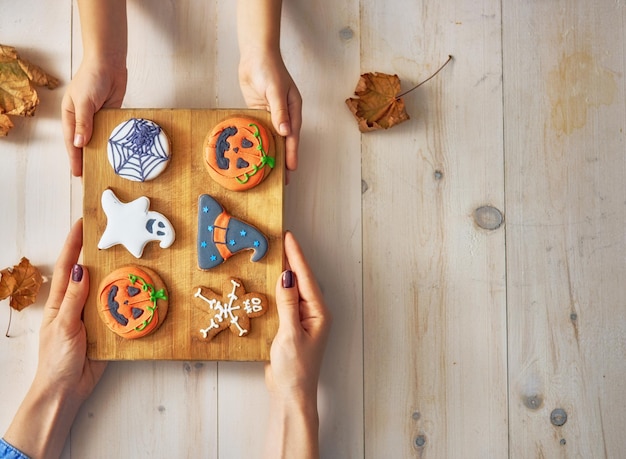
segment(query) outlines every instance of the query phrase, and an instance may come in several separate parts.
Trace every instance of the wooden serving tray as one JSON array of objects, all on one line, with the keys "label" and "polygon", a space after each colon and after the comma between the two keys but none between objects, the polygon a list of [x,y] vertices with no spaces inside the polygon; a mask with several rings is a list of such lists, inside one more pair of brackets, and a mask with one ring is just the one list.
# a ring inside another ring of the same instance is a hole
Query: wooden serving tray
[{"label": "wooden serving tray", "polygon": [[[246,361],[269,360],[270,346],[278,326],[275,298],[275,284],[283,269],[283,221],[284,139],[273,130],[269,115],[266,111],[251,110],[107,109],[96,113],[92,138],[83,155],[83,216],[84,220],[83,263],[89,269],[90,290],[84,313],[84,319],[87,332],[87,353],[90,358],[100,360],[225,360]],[[212,180],[203,163],[203,141],[215,125],[226,118],[237,115],[246,115],[261,121],[272,134],[276,156],[275,167],[261,184],[247,191],[235,192],[227,190]],[[157,331],[143,338],[125,340],[109,330],[100,318],[97,309],[98,285],[109,272],[128,264],[135,264],[156,270],[167,286],[169,301],[167,316]],[[196,250],[198,198],[202,193],[212,195],[232,216],[256,227],[269,239],[269,250],[263,259],[255,263],[250,262],[251,251],[238,252],[221,265],[208,271],[201,271],[198,267]],[[134,182],[116,175],[107,158],[107,142],[111,132],[118,124],[129,118],[146,118],[159,124],[168,136],[171,144],[171,160],[164,172],[151,182]],[[130,202],[144,195],[150,199],[150,209],[164,214],[174,226],[177,238],[171,247],[162,250],[156,241],[148,243],[140,259],[134,258],[122,244],[100,251],[97,246],[108,221],[101,205],[102,191],[111,188],[121,201]],[[265,315],[251,320],[251,330],[247,336],[238,337],[226,329],[209,341],[202,339],[199,330],[207,326],[208,310],[194,297],[195,287],[203,286],[221,294],[223,281],[232,276],[242,280],[247,291],[266,294],[270,308]]]}]

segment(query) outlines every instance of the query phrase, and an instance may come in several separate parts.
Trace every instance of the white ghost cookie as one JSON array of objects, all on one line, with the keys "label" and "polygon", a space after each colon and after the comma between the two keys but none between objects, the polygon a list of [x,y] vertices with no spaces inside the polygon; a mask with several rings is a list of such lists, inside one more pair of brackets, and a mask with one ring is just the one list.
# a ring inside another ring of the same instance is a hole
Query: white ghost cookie
[{"label": "white ghost cookie", "polygon": [[175,240],[175,231],[169,220],[161,213],[149,210],[150,202],[149,198],[143,196],[125,204],[119,200],[112,190],[106,189],[102,194],[101,201],[102,207],[107,217],[107,225],[98,245],[98,249],[106,249],[118,244],[123,245],[135,258],[141,258],[144,248],[148,242],[159,241],[160,248],[169,248]]}]

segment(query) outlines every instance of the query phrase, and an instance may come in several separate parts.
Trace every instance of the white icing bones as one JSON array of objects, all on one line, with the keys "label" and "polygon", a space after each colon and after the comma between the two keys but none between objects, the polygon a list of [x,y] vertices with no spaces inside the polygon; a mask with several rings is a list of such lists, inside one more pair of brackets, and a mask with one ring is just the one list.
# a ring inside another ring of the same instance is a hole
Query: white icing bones
[{"label": "white icing bones", "polygon": [[240,281],[236,279],[230,279],[224,283],[225,291],[229,286],[233,289],[226,296],[228,302],[222,302],[213,291],[207,289],[209,293],[203,294],[203,288],[199,287],[193,297],[198,298],[209,305],[209,309],[214,313],[210,320],[210,324],[205,328],[200,330],[202,337],[210,339],[223,330],[229,327],[233,333],[241,337],[248,334],[249,329],[250,318],[260,316],[266,312],[266,299],[264,295],[257,293],[246,293]]},{"label": "white icing bones", "polygon": [[152,121],[144,119],[132,118],[115,127],[109,138],[107,146],[107,156],[116,174],[129,180],[142,182],[154,179],[167,167],[170,159],[170,146],[168,138],[160,126]]},{"label": "white icing bones", "polygon": [[98,245],[98,249],[106,249],[118,244],[123,245],[135,258],[141,258],[145,245],[151,241],[159,241],[160,248],[169,248],[175,240],[175,232],[173,226],[167,218],[158,212],[148,210],[151,202],[147,197],[143,196],[128,203],[124,203],[119,200],[112,190],[106,189],[102,194],[101,201],[103,209],[107,217],[107,225]]}]

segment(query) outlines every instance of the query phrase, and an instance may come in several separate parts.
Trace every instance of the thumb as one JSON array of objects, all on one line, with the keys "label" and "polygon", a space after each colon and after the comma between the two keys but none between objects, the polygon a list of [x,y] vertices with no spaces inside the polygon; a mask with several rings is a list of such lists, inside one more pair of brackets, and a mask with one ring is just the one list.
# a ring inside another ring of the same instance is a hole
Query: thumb
[{"label": "thumb", "polygon": [[270,109],[271,118],[273,126],[280,135],[285,137],[291,134],[291,125],[289,113],[289,109],[287,103],[287,95],[282,95],[276,92],[268,93],[268,101]]},{"label": "thumb", "polygon": [[93,129],[93,120],[95,109],[93,105],[86,100],[75,104],[75,124],[73,142],[74,147],[81,148],[87,144],[91,138]]},{"label": "thumb", "polygon": [[295,273],[290,270],[285,270],[277,281],[276,290],[277,309],[279,317],[279,329],[285,327],[300,327],[300,323],[299,302],[300,300]]}]

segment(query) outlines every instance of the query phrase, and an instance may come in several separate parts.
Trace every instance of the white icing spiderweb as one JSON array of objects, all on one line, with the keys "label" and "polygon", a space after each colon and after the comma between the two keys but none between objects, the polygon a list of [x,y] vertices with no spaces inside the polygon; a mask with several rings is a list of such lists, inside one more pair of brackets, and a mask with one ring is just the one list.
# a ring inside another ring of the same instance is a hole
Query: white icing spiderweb
[{"label": "white icing spiderweb", "polygon": [[164,138],[161,134],[161,128],[151,121],[143,119],[130,119],[119,126],[115,133],[109,140],[109,158],[116,174],[137,181],[146,181],[152,173],[163,169],[169,159],[169,155],[167,151],[168,144],[163,144]]}]

